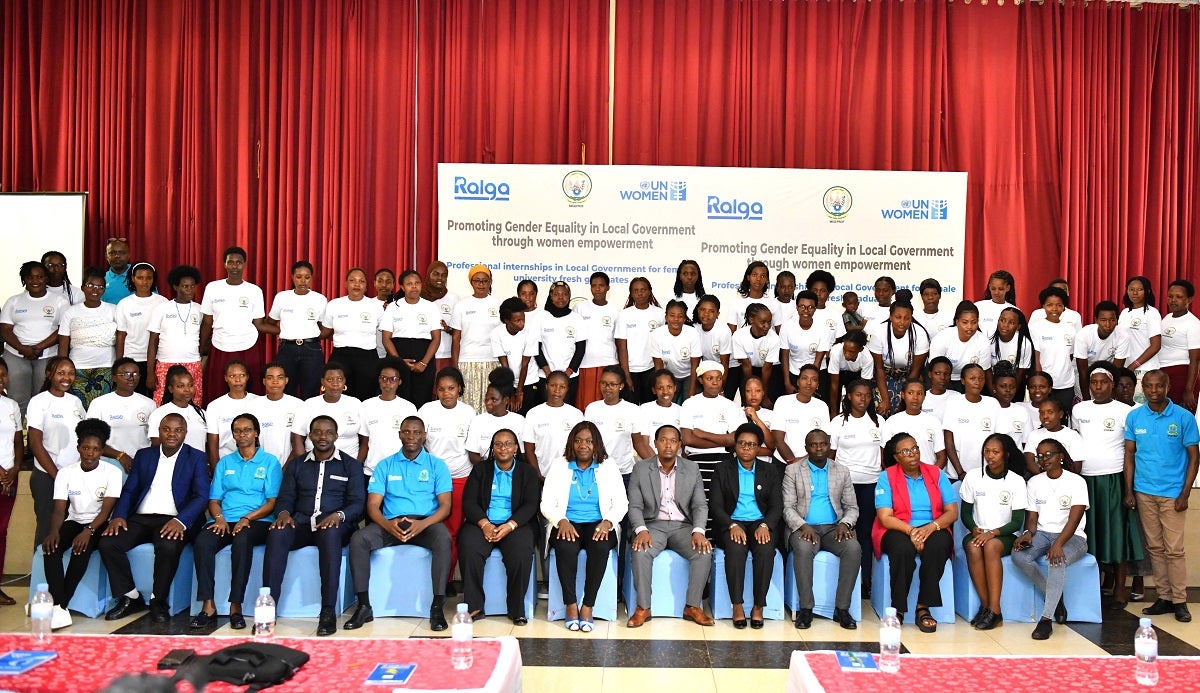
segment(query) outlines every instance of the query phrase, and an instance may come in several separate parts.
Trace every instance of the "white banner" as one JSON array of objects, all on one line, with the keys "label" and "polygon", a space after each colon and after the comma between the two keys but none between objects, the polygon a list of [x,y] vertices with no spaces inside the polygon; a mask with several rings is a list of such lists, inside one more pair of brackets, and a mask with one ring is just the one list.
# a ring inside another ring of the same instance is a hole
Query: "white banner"
[{"label": "white banner", "polygon": [[465,271],[478,262],[490,266],[496,296],[515,295],[516,282],[528,278],[540,285],[539,300],[545,302],[547,284],[561,279],[572,285],[572,297],[586,297],[590,273],[607,272],[613,285],[610,300],[625,303],[627,283],[636,276],[647,276],[661,305],[672,297],[676,271],[681,259],[697,260],[708,290],[730,306],[748,264],[758,259],[771,267],[771,287],[779,270],[791,270],[801,290],[809,273],[820,268],[832,272],[838,285],[830,300],[838,305],[843,291],[856,291],[862,303],[874,303],[874,281],[885,274],[913,291],[920,311],[918,285],[924,278],[935,278],[943,285],[943,310],[961,300],[967,173],[680,167],[439,164],[439,258],[449,266],[451,289],[463,296],[471,294]]}]

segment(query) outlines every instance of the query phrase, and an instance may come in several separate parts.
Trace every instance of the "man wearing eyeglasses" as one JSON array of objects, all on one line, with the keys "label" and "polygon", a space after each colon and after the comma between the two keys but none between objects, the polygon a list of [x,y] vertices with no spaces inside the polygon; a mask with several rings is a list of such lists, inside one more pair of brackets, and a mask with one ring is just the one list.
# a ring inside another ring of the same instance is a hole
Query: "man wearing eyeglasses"
[{"label": "man wearing eyeglasses", "polygon": [[122,299],[130,295],[133,291],[126,285],[130,266],[130,247],[126,238],[109,238],[105,249],[106,257],[109,267],[105,274],[106,288],[101,300],[105,303],[116,305]]}]

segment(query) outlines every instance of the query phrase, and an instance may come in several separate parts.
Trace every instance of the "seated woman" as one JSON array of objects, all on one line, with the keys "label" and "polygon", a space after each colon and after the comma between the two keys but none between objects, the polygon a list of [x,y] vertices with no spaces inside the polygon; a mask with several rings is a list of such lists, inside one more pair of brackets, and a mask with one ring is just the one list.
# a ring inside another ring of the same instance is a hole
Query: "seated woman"
[{"label": "seated woman", "polygon": [[734,431],[734,455],[718,463],[711,488],[710,507],[715,544],[725,552],[725,569],[735,628],[742,629],[747,625],[743,604],[746,559],[748,554],[753,554],[753,604],[749,625],[756,629],[764,628],[763,612],[771,579],[779,528],[783,513],[782,479],[779,467],[768,462],[760,463],[757,456],[764,441],[764,431],[755,424],[745,422]]},{"label": "seated woman", "polygon": [[[557,571],[561,586],[568,630],[590,632],[594,629],[592,612],[611,552],[618,545],[617,527],[627,512],[628,502],[622,478],[615,464],[604,464],[607,454],[600,432],[592,422],[581,421],[572,428],[563,454],[566,460],[559,459],[550,464],[546,475],[540,509],[552,529],[548,544],[556,553]],[[586,552],[586,563],[583,602],[579,605],[576,593],[577,562],[580,551]]]},{"label": "seated woman", "polygon": [[255,416],[247,413],[237,416],[231,425],[237,450],[218,460],[210,489],[208,510],[213,519],[194,541],[194,553],[196,580],[196,599],[202,601],[201,611],[190,621],[190,628],[203,630],[215,622],[217,608],[214,599],[216,553],[231,544],[231,580],[229,598],[229,617],[231,629],[242,629],[246,627],[242,606],[252,560],[253,547],[265,544],[268,531],[274,517],[273,509],[282,483],[282,469],[279,461],[259,446],[260,424]]},{"label": "seated woman", "polygon": [[[1051,437],[1039,442],[1034,459],[1043,471],[1028,481],[1025,532],[1013,543],[1014,562],[1046,597],[1042,616],[1032,634],[1034,640],[1047,640],[1052,632],[1052,619],[1060,624],[1067,623],[1068,615],[1062,600],[1067,566],[1087,554],[1086,513],[1089,503],[1086,483],[1082,477],[1064,468],[1074,464],[1062,442]],[[1047,573],[1043,573],[1037,562],[1044,555],[1048,560]]]},{"label": "seated woman", "polygon": [[949,529],[958,516],[958,498],[945,473],[935,466],[921,461],[919,446],[910,434],[900,433],[892,437],[884,446],[883,457],[885,468],[876,485],[876,517],[872,532],[873,549],[877,559],[886,553],[890,563],[891,602],[901,619],[908,605],[908,597],[918,555],[921,559],[915,618],[918,628],[927,634],[936,631],[937,623],[929,609],[943,605],[939,584],[952,549],[953,538]]},{"label": "seated woman", "polygon": [[969,572],[981,604],[970,624],[977,629],[990,630],[1002,622],[1000,599],[1003,576],[1001,559],[1011,552],[1017,530],[1023,526],[1026,504],[1026,486],[1024,478],[1024,457],[1012,438],[1005,434],[994,433],[986,438],[982,446],[983,467],[967,473],[958,492],[962,500],[962,520],[969,533],[962,539]]},{"label": "seated woman", "polygon": [[[56,629],[72,625],[68,605],[87,569],[91,554],[95,551],[103,529],[121,493],[122,475],[120,468],[100,459],[111,432],[109,424],[97,419],[85,419],[75,426],[80,461],[59,471],[54,480],[54,508],[49,531],[42,545],[46,579],[54,604],[50,627]],[[63,556],[69,551],[72,555],[64,576]]]},{"label": "seated woman", "polygon": [[508,616],[515,625],[524,625],[529,621],[523,601],[529,585],[535,541],[534,527],[541,495],[541,487],[536,471],[522,459],[516,434],[512,430],[505,428],[494,433],[483,460],[473,466],[464,489],[462,499],[464,523],[457,536],[464,595],[473,619],[482,617],[485,597],[483,586],[484,565],[494,547],[501,551],[507,577],[507,602]]}]

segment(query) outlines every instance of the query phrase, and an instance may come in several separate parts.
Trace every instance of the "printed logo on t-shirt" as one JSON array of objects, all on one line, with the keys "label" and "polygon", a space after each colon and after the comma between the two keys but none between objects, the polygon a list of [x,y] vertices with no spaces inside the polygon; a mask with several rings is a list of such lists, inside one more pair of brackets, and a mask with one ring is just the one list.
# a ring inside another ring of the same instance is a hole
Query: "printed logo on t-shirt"
[{"label": "printed logo on t-shirt", "polygon": [[814,357],[817,352],[817,343],[813,342],[808,347],[808,354]]},{"label": "printed logo on t-shirt", "polygon": [[451,306],[445,303],[439,304],[440,311],[444,315],[450,315],[452,311]]},{"label": "printed logo on t-shirt", "polygon": [[1173,326],[1167,328],[1163,330],[1163,336],[1168,337],[1173,337],[1176,333],[1176,328]]},{"label": "printed logo on t-shirt", "polygon": [[1133,318],[1130,323],[1130,327],[1135,330],[1140,328],[1142,324],[1142,318]]},{"label": "printed logo on t-shirt", "polygon": [[835,328],[835,324],[833,319],[831,318],[827,318],[826,321],[826,325],[829,330],[833,331]]},{"label": "printed logo on t-shirt", "polygon": [[970,363],[978,363],[979,361],[979,355],[975,355],[971,357]]},{"label": "printed logo on t-shirt", "polygon": [[368,324],[372,322],[371,316],[369,312],[364,311],[360,313],[360,321],[364,324]]},{"label": "printed logo on t-shirt", "polygon": [[1072,503],[1071,496],[1067,495],[1061,495],[1058,500],[1059,510],[1067,510],[1071,507]]},{"label": "printed logo on t-shirt", "polygon": [[242,308],[246,308],[250,306],[250,301],[249,297],[245,296],[240,296],[238,299],[238,307]]},{"label": "printed logo on t-shirt", "polygon": [[683,358],[689,358],[691,353],[689,347],[684,346],[680,350],[680,356]]},{"label": "printed logo on t-shirt", "polygon": [[96,489],[95,494],[95,500],[102,501],[105,495],[106,491],[106,487],[102,486]]},{"label": "printed logo on t-shirt", "polygon": [[190,316],[189,322],[194,326],[200,324],[200,316],[197,314]]},{"label": "printed logo on t-shirt", "polygon": [[575,328],[571,326],[567,326],[565,330],[566,336],[573,339],[576,334]]},{"label": "printed logo on t-shirt", "polygon": [[418,475],[418,482],[430,482],[430,477],[429,470],[425,469],[421,469]]},{"label": "printed logo on t-shirt", "polygon": [[490,307],[488,311],[489,317],[498,318],[498,309],[495,307]]},{"label": "printed logo on t-shirt", "polygon": [[757,352],[760,360],[765,360],[768,353],[768,349],[764,348],[760,348]]},{"label": "printed logo on t-shirt", "polygon": [[1016,360],[1016,354],[1012,354],[1005,358],[1010,364],[1014,364],[1015,366]]},{"label": "printed logo on t-shirt", "polygon": [[1111,432],[1115,430],[1115,418],[1106,418],[1103,423],[1103,430],[1107,432]]},{"label": "printed logo on t-shirt", "polygon": [[424,326],[428,324],[428,317],[424,314],[419,314],[417,317],[417,321],[418,325]]},{"label": "printed logo on t-shirt", "polygon": [[562,420],[561,425],[562,423],[562,430],[566,431],[570,431],[574,426],[567,420]]},{"label": "printed logo on t-shirt", "polygon": [[49,318],[53,318],[55,314],[55,307],[49,305],[43,307],[42,310],[43,317]]},{"label": "printed logo on t-shirt", "polygon": [[312,308],[308,308],[306,312],[306,320],[317,320],[316,310]]},{"label": "printed logo on t-shirt", "polygon": [[1073,346],[1073,342],[1074,340],[1073,335],[1069,334],[1064,334],[1063,336],[1066,346]]},{"label": "printed logo on t-shirt", "polygon": [[617,420],[615,423],[615,430],[618,432],[625,432],[627,429],[627,423],[622,420]]},{"label": "printed logo on t-shirt", "polygon": [[1012,427],[1013,431],[1017,433],[1023,433],[1023,426],[1022,422],[1018,421],[1012,421]]},{"label": "printed logo on t-shirt", "polygon": [[468,434],[468,425],[464,424],[460,424],[457,429],[457,437],[461,439],[465,439]]},{"label": "printed logo on t-shirt", "polygon": [[981,421],[981,427],[982,431],[987,432],[991,432],[992,428],[992,422],[990,418],[985,417]]},{"label": "printed logo on t-shirt", "polygon": [[286,424],[288,428],[292,427],[294,420],[296,414],[289,412],[286,417]]},{"label": "printed logo on t-shirt", "polygon": [[612,327],[612,320],[610,316],[603,316],[601,323],[604,327]]},{"label": "printed logo on t-shirt", "polygon": [[266,479],[266,472],[265,467],[260,466],[255,469],[254,478],[258,480]]},{"label": "printed logo on t-shirt", "polygon": [[1170,437],[1178,437],[1180,432],[1178,424],[1172,423],[1167,426],[1167,435]]},{"label": "printed logo on t-shirt", "polygon": [[1011,491],[1004,490],[999,493],[999,501],[1000,505],[1005,506],[1009,505],[1011,501]]},{"label": "printed logo on t-shirt", "polygon": [[871,438],[873,442],[880,442],[880,433],[878,429],[872,429],[870,433],[871,433]]},{"label": "printed logo on t-shirt", "polygon": [[345,414],[345,421],[347,425],[357,425],[356,421],[353,414]]},{"label": "printed logo on t-shirt", "polygon": [[821,421],[819,417],[814,417],[813,416],[812,421],[813,428],[821,428]]},{"label": "printed logo on t-shirt", "polygon": [[148,420],[148,416],[149,416],[147,412],[138,412],[136,416],[137,420],[139,424],[146,424]]},{"label": "printed logo on t-shirt", "polygon": [[405,417],[401,415],[396,415],[391,418],[391,426],[393,429],[398,431],[402,426],[403,421]]},{"label": "printed logo on t-shirt", "polygon": [[927,429],[927,437],[926,435],[927,442],[932,443],[934,442],[934,429]]},{"label": "printed logo on t-shirt", "polygon": [[720,345],[715,343],[711,345],[712,353],[714,357],[719,360],[720,352]]}]

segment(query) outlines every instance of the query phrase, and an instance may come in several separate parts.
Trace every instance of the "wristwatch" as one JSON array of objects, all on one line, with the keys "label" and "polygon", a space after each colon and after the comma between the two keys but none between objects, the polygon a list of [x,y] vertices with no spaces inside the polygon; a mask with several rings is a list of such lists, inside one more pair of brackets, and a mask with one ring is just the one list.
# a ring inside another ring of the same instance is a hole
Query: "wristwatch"
[{"label": "wristwatch", "polygon": [[839,524],[841,524],[851,531],[854,531],[854,527],[855,526],[850,523],[846,522],[842,522]]}]

